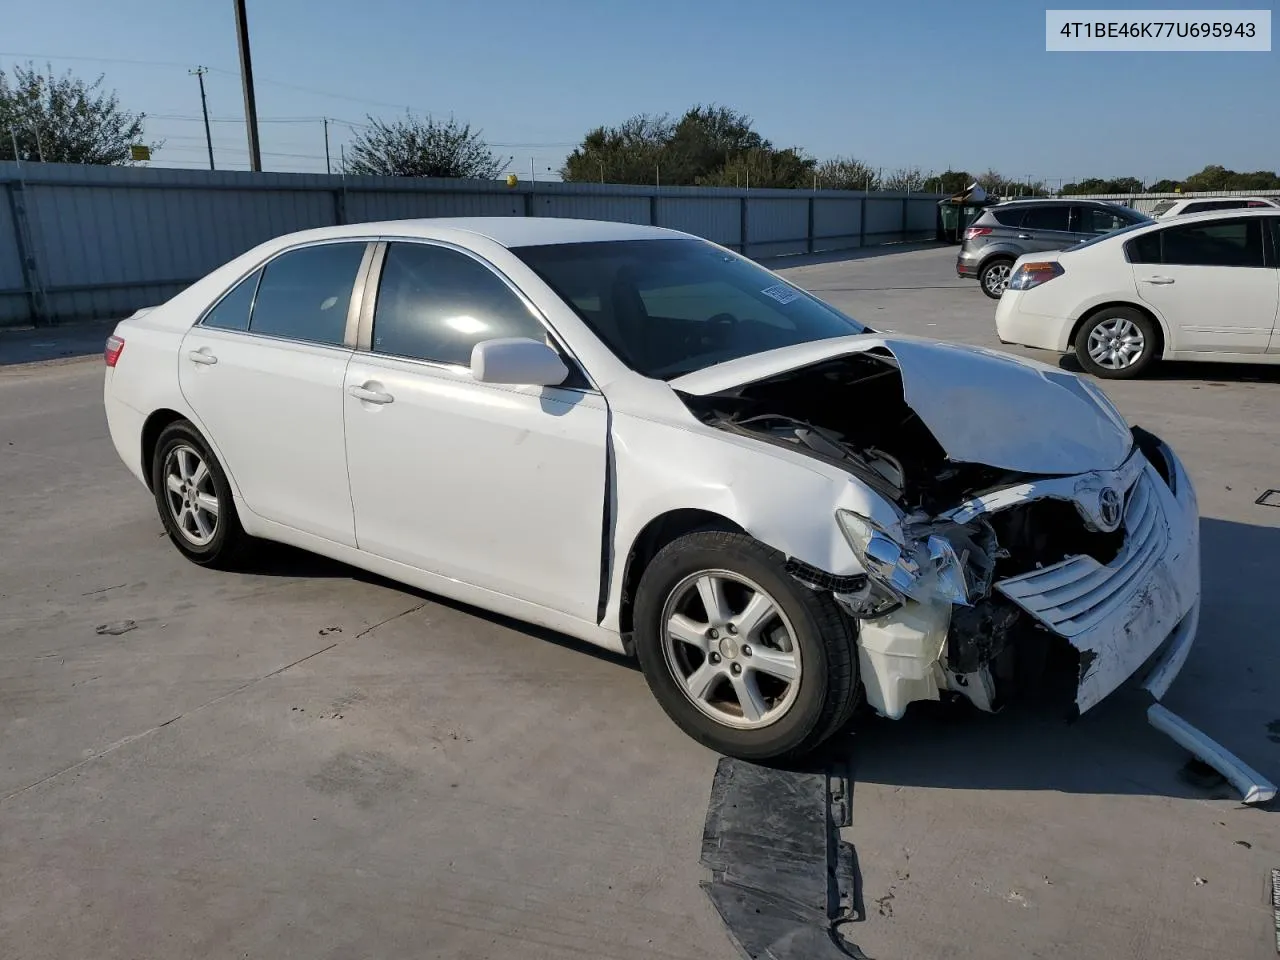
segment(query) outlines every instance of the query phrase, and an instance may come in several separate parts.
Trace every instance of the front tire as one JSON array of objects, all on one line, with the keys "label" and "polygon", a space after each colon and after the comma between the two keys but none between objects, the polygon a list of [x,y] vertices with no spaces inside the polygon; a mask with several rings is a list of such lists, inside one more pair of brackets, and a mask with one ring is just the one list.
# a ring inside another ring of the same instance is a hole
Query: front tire
[{"label": "front tire", "polygon": [[167,426],[158,438],[152,463],[152,487],[160,517],[172,542],[190,560],[204,566],[226,568],[234,567],[243,555],[248,539],[238,519],[229,483],[221,466],[203,438],[190,422],[181,419]]},{"label": "front tire", "polygon": [[1014,261],[1006,258],[997,257],[984,264],[979,271],[978,278],[979,284],[984,294],[993,299],[999,299],[1007,289]]},{"label": "front tire", "polygon": [[669,717],[692,738],[721,753],[751,761],[793,760],[813,751],[847,722],[856,706],[857,677],[854,630],[829,595],[812,591],[787,574],[780,555],[744,534],[704,531],[681,536],[659,552],[642,575],[634,610],[636,652],[649,687]]},{"label": "front tire", "polygon": [[1075,335],[1075,351],[1078,361],[1087,372],[1099,378],[1114,379],[1130,379],[1140,377],[1157,359],[1159,333],[1151,318],[1141,311],[1131,307],[1111,307],[1100,310],[1086,321]]}]

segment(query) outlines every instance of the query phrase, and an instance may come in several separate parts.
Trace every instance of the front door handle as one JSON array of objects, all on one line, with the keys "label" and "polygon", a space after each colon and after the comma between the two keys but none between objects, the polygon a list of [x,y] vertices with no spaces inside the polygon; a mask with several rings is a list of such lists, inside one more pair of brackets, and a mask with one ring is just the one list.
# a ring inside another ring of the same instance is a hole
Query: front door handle
[{"label": "front door handle", "polygon": [[388,404],[394,402],[394,397],[389,393],[364,386],[353,385],[348,387],[348,393],[352,396],[362,401],[377,404]]},{"label": "front door handle", "polygon": [[1165,285],[1172,284],[1176,281],[1174,278],[1162,276],[1156,276],[1152,277],[1142,278],[1143,282],[1149,283],[1155,285]]},{"label": "front door handle", "polygon": [[216,356],[202,348],[203,349],[189,351],[188,355],[188,359],[195,363],[205,365],[212,365],[218,362]]},{"label": "front door handle", "polygon": [[1023,233],[1017,234],[1017,239],[1022,239],[1026,240],[1033,239],[1032,235]]}]

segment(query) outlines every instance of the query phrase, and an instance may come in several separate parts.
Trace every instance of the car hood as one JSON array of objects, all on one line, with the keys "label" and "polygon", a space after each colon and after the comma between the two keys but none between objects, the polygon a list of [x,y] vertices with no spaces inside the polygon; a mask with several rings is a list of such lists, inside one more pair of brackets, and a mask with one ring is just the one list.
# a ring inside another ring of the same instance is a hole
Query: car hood
[{"label": "car hood", "polygon": [[858,353],[874,354],[899,367],[905,400],[953,460],[1031,474],[1066,475],[1118,468],[1132,448],[1132,433],[1123,418],[1099,389],[1073,374],[1040,363],[976,347],[942,343],[905,336],[875,334],[821,340],[773,350],[718,364],[671,380],[672,389],[699,397],[724,392],[827,360]]}]

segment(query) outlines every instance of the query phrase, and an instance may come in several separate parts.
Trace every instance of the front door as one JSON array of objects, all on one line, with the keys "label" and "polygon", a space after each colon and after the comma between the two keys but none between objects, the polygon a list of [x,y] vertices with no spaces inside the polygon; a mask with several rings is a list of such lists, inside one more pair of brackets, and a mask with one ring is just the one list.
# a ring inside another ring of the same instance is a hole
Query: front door
[{"label": "front door", "polygon": [[546,329],[519,295],[489,266],[458,250],[430,243],[401,242],[388,245],[374,308],[369,352],[358,351],[346,371],[345,411],[348,463],[358,547],[364,551],[593,622],[598,619],[606,486],[607,409],[603,397],[577,378],[558,388],[477,383],[468,369],[474,344],[501,337],[548,337]]},{"label": "front door", "polygon": [[232,289],[184,338],[179,357],[180,385],[206,436],[215,444],[247,507],[256,515],[351,547],[355,542],[343,431],[343,378],[353,350],[346,345],[349,305],[367,245],[361,241],[307,246],[281,254]]},{"label": "front door", "polygon": [[1166,319],[1176,350],[1242,354],[1266,352],[1271,339],[1280,300],[1280,272],[1264,247],[1265,223],[1262,217],[1240,217],[1183,224],[1138,236],[1127,245],[1138,295]]}]

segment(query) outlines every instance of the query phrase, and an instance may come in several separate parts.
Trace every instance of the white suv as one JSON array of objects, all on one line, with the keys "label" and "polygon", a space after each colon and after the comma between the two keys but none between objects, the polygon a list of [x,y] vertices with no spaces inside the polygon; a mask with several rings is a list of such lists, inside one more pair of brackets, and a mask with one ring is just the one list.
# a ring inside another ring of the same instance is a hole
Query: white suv
[{"label": "white suv", "polygon": [[1280,208],[1280,199],[1263,197],[1238,197],[1206,198],[1200,197],[1174,200],[1162,200],[1154,207],[1150,215],[1154,218],[1167,218],[1189,214],[1228,210],[1265,208],[1269,207]]}]

